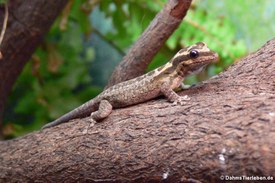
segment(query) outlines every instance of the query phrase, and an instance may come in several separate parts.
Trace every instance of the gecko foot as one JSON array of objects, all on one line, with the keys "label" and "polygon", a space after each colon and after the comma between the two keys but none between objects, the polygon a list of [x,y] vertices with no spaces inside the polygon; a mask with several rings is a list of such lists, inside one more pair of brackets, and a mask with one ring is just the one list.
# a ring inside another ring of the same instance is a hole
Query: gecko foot
[{"label": "gecko foot", "polygon": [[90,128],[94,126],[96,122],[92,117],[88,119],[89,125],[84,129],[82,133],[85,134],[87,134]]},{"label": "gecko foot", "polygon": [[179,96],[173,103],[173,105],[183,105],[187,102],[185,101],[189,101],[191,99],[187,96],[189,95],[184,95],[186,96]]}]

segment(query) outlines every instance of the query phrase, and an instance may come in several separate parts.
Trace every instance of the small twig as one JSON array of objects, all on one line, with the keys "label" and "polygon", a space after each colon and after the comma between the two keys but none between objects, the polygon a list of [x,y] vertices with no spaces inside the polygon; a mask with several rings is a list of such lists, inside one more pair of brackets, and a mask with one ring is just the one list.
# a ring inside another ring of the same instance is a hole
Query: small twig
[{"label": "small twig", "polygon": [[93,27],[93,32],[95,33],[109,44],[114,48],[122,55],[124,56],[126,53],[117,45],[112,41],[109,39],[98,30],[97,29]]},{"label": "small twig", "polygon": [[62,12],[61,19],[59,26],[59,27],[61,31],[65,31],[67,28],[68,18],[72,8],[73,2],[73,0],[70,0],[67,4]]},{"label": "small twig", "polygon": [[[4,19],[3,26],[0,37],[0,46],[1,46],[5,33],[7,25],[8,19],[8,14],[9,16],[8,9],[8,2],[5,2],[5,15]],[[3,56],[1,50],[0,53],[0,58],[1,60]]]}]

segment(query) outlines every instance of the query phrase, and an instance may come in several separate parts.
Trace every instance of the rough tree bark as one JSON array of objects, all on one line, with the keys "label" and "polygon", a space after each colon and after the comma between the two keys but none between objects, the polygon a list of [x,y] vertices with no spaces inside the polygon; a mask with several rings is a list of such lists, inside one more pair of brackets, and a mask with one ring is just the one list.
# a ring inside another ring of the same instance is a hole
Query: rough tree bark
[{"label": "rough tree bark", "polygon": [[[28,61],[35,49],[41,41],[46,32],[48,31],[51,25],[57,16],[66,4],[67,0],[61,0],[57,1],[53,0],[35,0],[27,1],[17,0],[9,1],[9,19],[7,28],[5,36],[1,46],[1,51],[3,55],[3,58],[0,62],[0,132],[0,140],[1,138],[1,126],[3,117],[4,107],[5,103],[10,92],[15,82],[22,70],[25,65]],[[3,7],[1,7],[0,12],[1,28],[4,18],[4,14],[5,12]]]},{"label": "rough tree bark", "polygon": [[220,182],[220,176],[271,176],[275,177],[275,79],[275,39],[272,39],[256,52],[251,54],[235,64],[226,71],[194,88],[180,92],[181,96],[187,94],[192,98],[183,106],[174,106],[165,99],[161,98],[127,108],[115,110],[108,118],[89,129],[88,133],[84,133],[89,123],[87,119],[78,119],[46,130],[35,132],[17,139],[0,143],[0,182],[26,182],[30,181],[43,182],[143,182],[190,182],[194,181],[209,182]]},{"label": "rough tree bark", "polygon": [[168,0],[167,4],[164,6],[163,10],[158,13],[147,28],[142,34],[138,40],[132,46],[127,54],[115,69],[112,74],[106,87],[107,88],[115,84],[134,78],[143,74],[147,67],[159,50],[170,36],[177,28],[186,14],[191,4],[192,0]]}]

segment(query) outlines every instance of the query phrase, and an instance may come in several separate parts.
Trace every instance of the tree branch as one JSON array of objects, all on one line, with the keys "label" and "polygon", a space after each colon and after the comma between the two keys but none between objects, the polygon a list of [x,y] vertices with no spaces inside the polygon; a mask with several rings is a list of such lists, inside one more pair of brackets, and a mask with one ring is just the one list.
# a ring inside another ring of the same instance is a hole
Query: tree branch
[{"label": "tree branch", "polygon": [[165,180],[165,182],[184,182],[188,181],[207,182],[220,182],[220,176],[275,176],[275,110],[275,80],[275,38],[264,45],[261,49],[238,62],[226,71],[194,88],[181,92],[181,96],[187,94],[192,98],[185,106],[174,106],[165,99],[161,98],[127,108],[114,110],[108,118],[89,129],[87,134],[84,133],[89,123],[87,119],[78,119],[46,130],[35,132],[21,138],[0,143],[0,182],[30,182],[34,181],[41,182],[157,182]]},{"label": "tree branch", "polygon": [[[65,0],[56,1],[52,0],[38,0],[26,1],[18,0],[9,1],[9,18],[8,25],[4,39],[1,46],[1,51],[3,54],[3,58],[0,62],[0,127],[1,127],[5,102],[6,102],[8,94],[9,94],[17,78],[21,72],[26,63],[27,63],[38,44],[42,41],[42,39],[45,34],[49,29],[51,25],[59,13],[65,5],[67,1]],[[0,8],[0,20],[4,19],[4,11]],[[1,130],[0,128],[0,139],[1,137]]]},{"label": "tree branch", "polygon": [[162,11],[158,13],[148,27],[142,34],[140,37],[130,49],[127,55],[123,59],[120,63],[115,69],[106,87],[107,88],[115,84],[134,78],[143,74],[148,65],[159,50],[181,22],[185,16],[191,4],[192,0],[169,0]]}]

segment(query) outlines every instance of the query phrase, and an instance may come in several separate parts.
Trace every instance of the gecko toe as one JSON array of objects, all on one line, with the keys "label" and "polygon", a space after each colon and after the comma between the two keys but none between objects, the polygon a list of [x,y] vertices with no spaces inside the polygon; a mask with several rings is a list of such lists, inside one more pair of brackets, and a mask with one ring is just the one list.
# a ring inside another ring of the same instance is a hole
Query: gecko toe
[{"label": "gecko toe", "polygon": [[176,100],[173,102],[173,105],[185,105],[187,100],[188,102],[190,99],[186,94],[185,96],[181,96]]},{"label": "gecko toe", "polygon": [[91,116],[88,120],[88,124],[89,123],[87,127],[84,129],[82,133],[85,134],[87,134],[90,128],[94,126],[96,122]]}]

